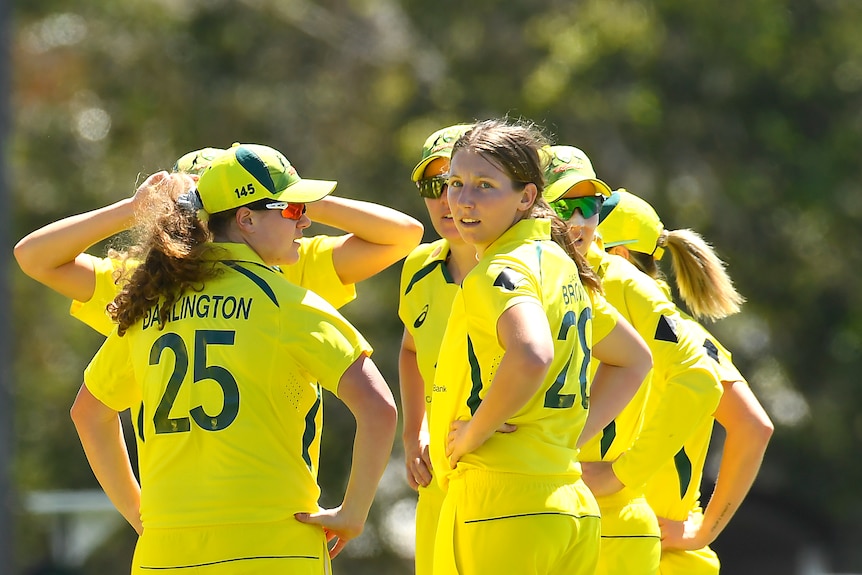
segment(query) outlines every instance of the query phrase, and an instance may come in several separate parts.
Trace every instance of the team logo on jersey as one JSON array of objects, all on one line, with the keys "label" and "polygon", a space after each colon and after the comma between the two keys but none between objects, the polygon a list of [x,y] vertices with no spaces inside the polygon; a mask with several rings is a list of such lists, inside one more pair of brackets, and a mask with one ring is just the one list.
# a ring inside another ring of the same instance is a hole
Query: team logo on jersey
[{"label": "team logo on jersey", "polygon": [[494,286],[502,288],[507,291],[515,291],[519,285],[527,279],[522,274],[508,267],[502,270],[493,283]]},{"label": "team logo on jersey", "polygon": [[655,335],[655,339],[659,341],[665,341],[673,343],[678,343],[678,338],[676,320],[668,316],[662,315],[659,319]]},{"label": "team logo on jersey", "polygon": [[413,324],[414,328],[419,328],[424,322],[427,316],[429,308],[429,304],[426,304],[422,311],[416,319]]}]

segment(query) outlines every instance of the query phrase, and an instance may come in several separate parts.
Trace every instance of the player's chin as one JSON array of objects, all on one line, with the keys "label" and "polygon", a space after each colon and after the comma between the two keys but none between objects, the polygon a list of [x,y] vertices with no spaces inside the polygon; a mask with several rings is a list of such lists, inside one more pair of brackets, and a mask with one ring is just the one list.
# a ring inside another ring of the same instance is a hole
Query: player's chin
[{"label": "player's chin", "polygon": [[294,242],[291,249],[288,253],[284,254],[281,260],[280,265],[292,265],[297,264],[300,258],[299,251],[299,243]]}]

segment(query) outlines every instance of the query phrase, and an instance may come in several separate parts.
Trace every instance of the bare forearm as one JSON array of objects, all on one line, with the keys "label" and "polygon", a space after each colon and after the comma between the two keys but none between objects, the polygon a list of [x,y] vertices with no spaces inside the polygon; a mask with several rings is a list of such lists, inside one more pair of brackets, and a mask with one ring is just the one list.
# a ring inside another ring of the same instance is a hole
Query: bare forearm
[{"label": "bare forearm", "polygon": [[133,218],[132,199],[125,199],[104,208],[60,220],[33,232],[18,242],[14,250],[16,260],[24,273],[69,298],[86,301],[91,297],[95,288],[94,272],[86,256],[80,256],[84,251],[94,244],[128,228]]},{"label": "bare forearm", "polygon": [[403,436],[405,443],[409,439],[415,441],[422,429],[426,411],[424,382],[419,371],[416,359],[416,352],[402,346],[399,356],[399,380],[401,395],[401,409],[403,420]]},{"label": "bare forearm", "polygon": [[697,542],[702,546],[712,543],[727,525],[748,493],[759,471],[766,449],[774,428],[767,414],[744,381],[722,381],[724,392],[715,414],[716,421],[725,428],[726,434],[718,476],[713,494],[705,511],[703,520],[697,534]]},{"label": "bare forearm", "polygon": [[364,522],[372,504],[376,490],[389,459],[394,438],[397,419],[397,413],[393,405],[385,405],[382,401],[380,407],[366,416],[358,419],[353,449],[352,465],[344,500],[343,511],[360,522]]},{"label": "bare forearm", "polygon": [[118,416],[114,421],[75,421],[76,428],[89,463],[94,474],[108,497],[123,516],[138,533],[142,532],[140,513],[140,488],[132,469],[122,432],[120,421]]},{"label": "bare forearm", "polygon": [[308,215],[312,220],[350,233],[359,238],[371,243],[395,245],[405,241],[405,235],[411,238],[416,237],[418,243],[422,233],[422,224],[408,215],[388,207],[373,203],[332,196],[329,196],[319,201],[307,205]]},{"label": "bare forearm", "polygon": [[62,219],[47,225],[33,232],[21,240],[15,247],[15,254],[22,266],[35,267],[58,267],[74,260],[77,255],[96,243],[128,228],[132,223],[134,214],[131,197],[100,209]]},{"label": "bare forearm", "polygon": [[470,421],[468,434],[470,438],[468,444],[477,446],[481,445],[523,408],[541,388],[550,365],[540,359],[521,353],[520,348],[505,353],[499,365],[487,393]]},{"label": "bare forearm", "polygon": [[636,393],[642,381],[641,371],[634,371],[625,367],[613,366],[601,364],[597,370],[590,390],[590,407],[585,425],[577,444],[579,448],[613,421]]}]

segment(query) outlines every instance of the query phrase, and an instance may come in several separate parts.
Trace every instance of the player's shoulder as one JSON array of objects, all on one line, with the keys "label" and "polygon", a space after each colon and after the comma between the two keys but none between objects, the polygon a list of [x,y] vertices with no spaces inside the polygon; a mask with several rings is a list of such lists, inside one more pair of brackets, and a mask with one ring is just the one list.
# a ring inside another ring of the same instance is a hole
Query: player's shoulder
[{"label": "player's shoulder", "polygon": [[403,263],[401,273],[401,291],[402,295],[417,282],[445,264],[449,253],[449,243],[442,238],[436,241],[419,245],[410,252]]},{"label": "player's shoulder", "polygon": [[244,293],[252,296],[256,294],[263,296],[277,306],[284,302],[296,302],[302,300],[308,290],[289,281],[278,267],[272,268],[256,262],[226,260],[222,262],[229,271],[219,279],[230,284],[230,290],[240,293]]},{"label": "player's shoulder", "polygon": [[440,260],[445,260],[449,251],[449,243],[444,239],[439,239],[435,241],[421,244],[412,250],[405,259],[404,269],[416,269],[420,268],[429,262]]}]

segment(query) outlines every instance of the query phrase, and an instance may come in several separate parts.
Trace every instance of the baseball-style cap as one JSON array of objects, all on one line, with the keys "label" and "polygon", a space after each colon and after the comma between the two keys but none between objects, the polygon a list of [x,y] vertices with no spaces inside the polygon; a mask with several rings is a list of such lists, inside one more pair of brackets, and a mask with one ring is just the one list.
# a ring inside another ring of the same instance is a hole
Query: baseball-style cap
[{"label": "baseball-style cap", "polygon": [[561,198],[575,185],[584,181],[592,182],[598,195],[610,196],[612,192],[611,188],[604,182],[598,179],[590,161],[586,154],[580,149],[570,146],[552,146],[541,149],[548,155],[548,161],[544,172],[546,183],[543,195],[546,201],[552,202]]},{"label": "baseball-style cap", "polygon": [[450,158],[454,144],[458,138],[472,128],[474,124],[458,124],[436,131],[427,138],[423,146],[421,159],[412,172],[412,181],[416,182],[423,179],[426,167],[436,158]]},{"label": "baseball-style cap", "polygon": [[172,167],[172,171],[194,175],[200,175],[210,164],[217,156],[225,152],[225,150],[218,148],[207,147],[202,149],[189,152],[180,157]]},{"label": "baseball-style cap", "polygon": [[665,249],[656,245],[664,227],[658,215],[652,206],[647,202],[624,189],[620,189],[612,193],[602,206],[597,231],[601,237],[605,248],[621,245],[625,245],[629,250],[652,255],[656,259],[661,259]]},{"label": "baseball-style cap", "polygon": [[262,199],[298,203],[306,203],[320,200],[335,189],[338,182],[302,179],[283,154],[272,148],[264,145],[237,143],[214,159],[201,175],[197,185],[198,192],[205,211],[212,214],[236,208]]}]

